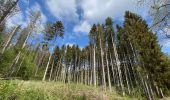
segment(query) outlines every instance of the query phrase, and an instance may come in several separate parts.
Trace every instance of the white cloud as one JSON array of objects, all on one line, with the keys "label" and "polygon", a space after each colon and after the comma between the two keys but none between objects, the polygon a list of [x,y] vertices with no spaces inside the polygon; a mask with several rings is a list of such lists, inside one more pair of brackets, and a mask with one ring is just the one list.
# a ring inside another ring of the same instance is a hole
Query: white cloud
[{"label": "white cloud", "polygon": [[27,15],[29,15],[29,11],[33,11],[38,12],[38,10],[41,14],[41,21],[42,23],[46,23],[47,21],[47,19],[45,15],[42,11],[40,5],[37,3],[33,3],[35,4],[30,7],[32,8],[28,8],[26,11]]},{"label": "white cloud", "polygon": [[75,32],[79,32],[88,33],[90,31],[91,25],[86,21],[84,21],[80,23],[74,27],[73,31]]},{"label": "white cloud", "polygon": [[[114,19],[118,20],[122,20],[124,15],[124,13],[127,9],[128,10],[135,12],[140,13],[137,8],[135,0],[45,0],[45,4],[47,5],[47,8],[50,12],[53,15],[58,19],[60,19],[66,21],[72,21],[78,23],[74,26],[73,31],[77,33],[83,32],[81,33],[88,33],[90,29],[90,26],[94,23],[103,23],[104,21],[107,17],[111,17]],[[41,9],[41,7],[38,3],[34,3],[31,7],[32,8],[27,8],[26,13],[27,11],[27,16],[29,10],[38,11],[40,11],[42,15],[42,23],[46,23],[47,19],[45,15],[43,13]],[[13,20],[9,22],[10,25],[20,22],[21,23],[23,23],[23,14],[21,14],[19,15],[14,17]],[[143,9],[141,10],[143,15],[146,16],[143,10]],[[39,25],[42,27],[41,30],[43,29],[44,25],[43,24]],[[81,9],[82,13],[78,13],[78,9],[79,10]],[[81,19],[79,19],[79,16],[81,16]],[[14,23],[14,19],[16,19],[18,20],[15,20],[15,23]]]},{"label": "white cloud", "polygon": [[44,29],[44,25],[47,21],[47,19],[45,15],[43,13],[39,4],[38,3],[34,3],[31,7],[26,9],[25,11],[26,15],[24,16],[23,12],[18,13],[13,16],[9,18],[8,18],[6,23],[8,28],[18,25],[21,25],[22,28],[27,26],[28,21],[29,17],[28,19],[29,13],[29,11],[32,11],[30,10],[35,11],[40,11],[41,15],[40,21],[37,23],[38,29],[38,31],[42,31]]},{"label": "white cloud", "polygon": [[[94,23],[103,23],[107,17],[111,17],[117,20],[122,20],[124,15],[125,11],[129,10],[130,11],[142,14],[145,16],[146,16],[145,10],[144,12],[143,9],[136,9],[138,8],[136,5],[136,0],[46,0],[45,2],[49,11],[50,11],[52,15],[61,20],[68,21],[77,22],[77,23],[73,29],[74,32],[79,32],[88,33],[89,29],[89,25],[90,26]],[[81,11],[81,13],[78,13],[78,11]],[[79,19],[79,16],[81,16],[81,19]],[[137,10],[142,10],[140,11]]]},{"label": "white cloud", "polygon": [[165,48],[170,48],[170,39],[166,38],[168,39],[163,39],[160,41],[160,45],[164,47]]},{"label": "white cloud", "polygon": [[124,13],[126,10],[135,11],[135,5],[134,7],[135,3],[133,0],[82,0],[81,5],[82,8],[84,13],[84,19],[94,22],[102,22],[108,17],[120,18],[121,19],[123,17]]},{"label": "white cloud", "polygon": [[48,8],[48,9],[51,13],[53,15],[57,18],[60,19],[62,19],[70,21],[76,21],[78,17],[76,6],[77,6],[76,4],[76,0],[46,0],[46,4]]},{"label": "white cloud", "polygon": [[[29,15],[29,11],[37,11],[38,13],[38,10],[41,14],[41,17],[39,21],[37,23],[37,27],[38,25],[37,29],[38,27],[37,31],[40,31],[44,30],[44,26],[47,21],[47,18],[43,12],[42,13],[41,7],[38,3],[34,3],[34,5],[33,5],[29,8],[27,8],[26,12],[28,17]],[[38,33],[40,32],[36,32]]]},{"label": "white cloud", "polygon": [[145,17],[146,12],[142,10],[141,10],[140,12],[138,8],[137,10],[137,4],[135,0],[80,0],[79,2],[79,6],[82,10],[82,18],[80,22],[80,23],[77,24],[73,29],[74,32],[84,32],[88,33],[90,29],[89,27],[94,23],[104,23],[105,19],[108,17],[112,17],[114,22],[115,18],[117,20],[121,20],[122,22],[125,12],[125,11],[129,10],[130,11],[135,12],[139,14],[142,11],[142,13]]},{"label": "white cloud", "polygon": [[165,48],[170,48],[170,39],[166,37],[165,33],[163,33],[166,32],[167,32],[168,35],[170,35],[170,29],[165,28],[164,30],[165,31],[163,32],[159,32],[159,34],[158,39],[159,37],[158,41],[159,39],[159,44]]},{"label": "white cloud", "polygon": [[66,33],[64,36],[64,41],[65,39],[68,40],[68,39],[71,40],[75,39],[76,35],[75,37],[75,34],[70,33],[72,34],[68,33]]},{"label": "white cloud", "polygon": [[21,0],[21,2],[26,3],[24,4],[29,4],[29,0]]},{"label": "white cloud", "polygon": [[170,28],[168,28],[168,25],[164,30],[165,33],[166,31],[166,35],[169,36],[170,36]]},{"label": "white cloud", "polygon": [[8,28],[12,27],[17,25],[26,26],[26,24],[24,20],[24,17],[22,12],[18,13],[11,17],[7,19],[7,20],[6,24]]}]

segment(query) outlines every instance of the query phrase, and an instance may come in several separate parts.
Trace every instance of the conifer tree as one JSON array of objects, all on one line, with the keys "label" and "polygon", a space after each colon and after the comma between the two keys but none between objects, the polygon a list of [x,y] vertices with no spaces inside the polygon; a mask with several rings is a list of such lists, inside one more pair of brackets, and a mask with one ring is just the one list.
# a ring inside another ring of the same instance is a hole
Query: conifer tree
[{"label": "conifer tree", "polygon": [[97,32],[97,28],[95,24],[91,27],[93,28],[90,30],[90,34],[89,38],[90,36],[90,41],[93,46],[93,83],[96,88],[96,59],[94,58],[96,58],[95,54],[96,55],[95,51],[96,51],[95,47],[96,49],[96,42]]},{"label": "conifer tree", "polygon": [[[139,16],[135,14],[130,12],[126,12],[125,15],[124,29],[126,37],[129,43],[133,46],[134,50],[134,52],[138,60],[138,64],[139,66],[138,71],[140,68],[140,72],[144,77],[145,82],[146,80],[146,88],[148,87],[155,87],[154,83],[160,87],[162,85],[166,86],[169,88],[168,82],[161,79],[165,79],[165,75],[167,78],[166,78],[168,81],[169,72],[168,74],[169,68],[170,68],[168,64],[167,59],[162,53],[155,34],[151,31],[150,31],[146,22]],[[151,91],[152,92],[153,91],[148,89],[148,94],[150,94],[152,98]],[[166,72],[166,76],[165,74]],[[153,88],[149,88],[151,89]],[[152,81],[149,81],[150,80]]]},{"label": "conifer tree", "polygon": [[[64,31],[64,27],[61,21],[57,21],[56,23],[50,24],[52,23],[48,24],[47,24],[45,32],[45,39],[47,39],[48,41],[52,40],[55,44],[55,42],[58,36],[59,37],[63,37]],[[51,61],[52,53],[51,53],[49,57],[49,59],[45,70],[43,80],[42,78],[43,82],[46,78],[46,76],[50,62]],[[53,52],[54,46],[53,48],[54,44],[53,44],[52,48],[52,52]]]}]

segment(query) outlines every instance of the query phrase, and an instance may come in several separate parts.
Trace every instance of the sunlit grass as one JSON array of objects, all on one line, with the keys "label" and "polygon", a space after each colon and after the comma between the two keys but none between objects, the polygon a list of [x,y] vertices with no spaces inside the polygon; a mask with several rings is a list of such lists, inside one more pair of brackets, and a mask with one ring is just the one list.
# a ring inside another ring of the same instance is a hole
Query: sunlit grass
[{"label": "sunlit grass", "polygon": [[107,91],[105,92],[99,87],[96,88],[92,86],[89,86],[81,84],[72,83],[68,84],[64,84],[60,82],[51,82],[33,81],[25,81],[15,80],[9,81],[11,80],[6,81],[2,80],[0,82],[0,100],[15,100],[13,99],[20,100],[136,100],[136,98],[134,98],[126,96],[123,97],[116,92],[114,91],[111,92]]}]

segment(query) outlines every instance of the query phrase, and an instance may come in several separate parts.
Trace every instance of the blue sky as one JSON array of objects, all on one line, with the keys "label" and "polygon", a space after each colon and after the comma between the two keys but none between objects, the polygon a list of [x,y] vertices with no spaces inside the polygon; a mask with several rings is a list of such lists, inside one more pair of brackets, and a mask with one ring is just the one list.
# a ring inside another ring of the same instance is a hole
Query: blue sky
[{"label": "blue sky", "polygon": [[[65,44],[70,45],[77,44],[82,48],[88,45],[88,33],[92,24],[95,23],[103,23],[104,21],[108,16],[113,18],[114,24],[121,24],[123,21],[124,12],[127,10],[134,12],[142,16],[148,23],[149,24],[151,24],[152,20],[151,19],[148,15],[148,9],[150,9],[146,6],[143,6],[139,8],[135,1],[137,0],[28,0],[20,0],[19,5],[21,11],[13,16],[13,17],[9,18],[7,23],[8,27],[15,26],[13,25],[19,24],[23,26],[23,27],[27,25],[26,24],[28,18],[28,14],[29,10],[39,11],[42,13],[41,18],[41,23],[39,23],[39,31],[43,30],[44,26],[46,22],[53,22],[58,20],[62,21],[65,27],[65,32],[64,39],[58,39],[56,43],[56,45],[60,45]],[[162,51],[170,55],[170,39],[168,39],[164,36],[162,35],[158,35],[160,45],[162,46]],[[41,38],[42,34],[42,33],[37,31],[36,36]]]}]

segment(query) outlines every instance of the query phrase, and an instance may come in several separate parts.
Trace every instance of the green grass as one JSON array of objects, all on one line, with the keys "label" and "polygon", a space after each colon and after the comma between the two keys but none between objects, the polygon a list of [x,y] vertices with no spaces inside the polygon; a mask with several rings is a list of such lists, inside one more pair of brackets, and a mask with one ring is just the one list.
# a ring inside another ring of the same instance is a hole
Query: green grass
[{"label": "green grass", "polygon": [[[109,91],[103,92],[100,87],[96,88],[92,87],[93,86],[88,86],[81,84],[72,83],[68,84],[64,84],[59,82],[49,82],[33,81],[29,81],[11,80],[0,80],[0,100],[135,100],[138,98],[134,98],[127,96],[122,97],[122,96],[118,94],[115,91],[111,92],[107,92]],[[140,99],[139,97],[138,100]]]}]

